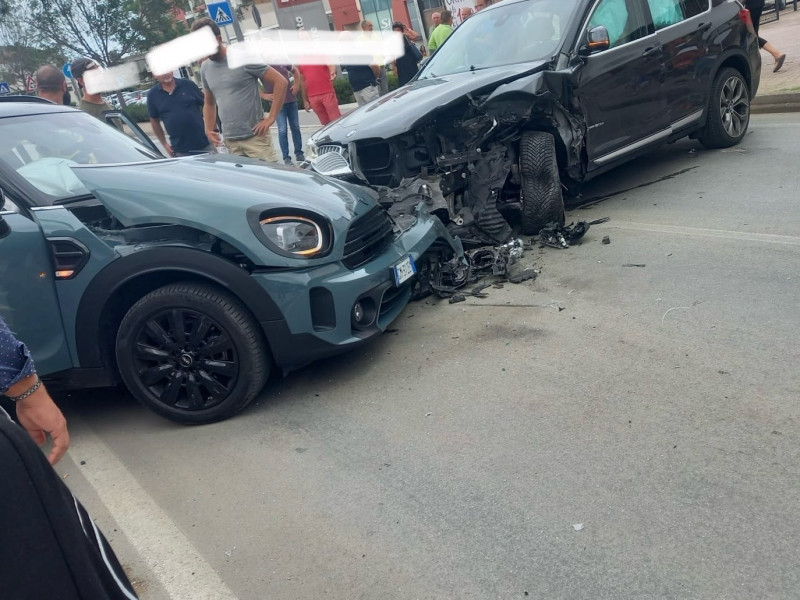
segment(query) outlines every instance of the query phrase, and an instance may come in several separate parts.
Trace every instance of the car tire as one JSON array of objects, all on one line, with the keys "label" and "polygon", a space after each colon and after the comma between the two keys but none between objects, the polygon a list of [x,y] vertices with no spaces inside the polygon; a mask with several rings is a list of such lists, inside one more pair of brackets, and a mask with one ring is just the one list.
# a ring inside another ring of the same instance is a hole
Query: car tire
[{"label": "car tire", "polygon": [[750,119],[750,91],[746,81],[738,70],[731,68],[723,68],[716,76],[713,83],[707,110],[706,124],[698,136],[700,143],[708,149],[719,149],[731,147],[739,143],[746,135]]},{"label": "car tire", "polygon": [[122,320],[116,338],[116,357],[122,379],[133,396],[143,404],[161,416],[181,424],[208,424],[229,418],[244,408],[264,386],[270,371],[271,360],[257,323],[234,298],[212,286],[189,282],[167,285],[149,293],[133,305]]},{"label": "car tire", "polygon": [[523,216],[522,225],[523,234],[537,235],[547,224],[555,222],[563,225],[565,218],[563,197],[556,152],[554,135],[543,132],[525,132],[521,140],[519,157],[521,181],[521,199]]}]

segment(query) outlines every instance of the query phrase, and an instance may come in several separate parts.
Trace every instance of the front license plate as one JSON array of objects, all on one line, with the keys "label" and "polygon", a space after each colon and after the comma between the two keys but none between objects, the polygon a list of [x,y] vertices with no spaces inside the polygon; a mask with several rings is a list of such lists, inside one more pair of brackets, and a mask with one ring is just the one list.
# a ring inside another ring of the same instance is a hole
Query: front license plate
[{"label": "front license plate", "polygon": [[392,267],[396,286],[399,286],[413,277],[416,273],[416,269],[415,264],[410,256],[408,256],[399,263]]}]

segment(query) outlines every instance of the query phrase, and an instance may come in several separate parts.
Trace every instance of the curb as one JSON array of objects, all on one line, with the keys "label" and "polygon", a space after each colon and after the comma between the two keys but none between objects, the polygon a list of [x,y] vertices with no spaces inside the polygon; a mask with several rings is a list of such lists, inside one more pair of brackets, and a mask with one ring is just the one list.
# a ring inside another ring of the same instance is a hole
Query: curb
[{"label": "curb", "polygon": [[754,114],[767,114],[793,112],[800,112],[800,93],[787,93],[783,94],[772,94],[756,97],[751,104],[751,112]]}]

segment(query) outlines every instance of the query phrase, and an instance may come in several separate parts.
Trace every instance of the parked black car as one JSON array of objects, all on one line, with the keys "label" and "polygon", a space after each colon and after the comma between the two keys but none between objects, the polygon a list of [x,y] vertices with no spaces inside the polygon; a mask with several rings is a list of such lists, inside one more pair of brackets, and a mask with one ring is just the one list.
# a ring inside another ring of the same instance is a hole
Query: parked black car
[{"label": "parked black car", "polygon": [[372,102],[320,130],[311,140],[312,168],[321,173],[363,181],[383,191],[384,201],[399,215],[422,194],[454,231],[470,231],[487,241],[504,241],[511,230],[497,208],[507,202],[521,204],[524,233],[535,234],[547,223],[564,220],[563,185],[584,181],[658,146],[689,135],[711,149],[736,145],[747,133],[751,103],[760,82],[761,60],[749,13],[735,0],[506,0],[475,15],[458,27],[409,84]]}]

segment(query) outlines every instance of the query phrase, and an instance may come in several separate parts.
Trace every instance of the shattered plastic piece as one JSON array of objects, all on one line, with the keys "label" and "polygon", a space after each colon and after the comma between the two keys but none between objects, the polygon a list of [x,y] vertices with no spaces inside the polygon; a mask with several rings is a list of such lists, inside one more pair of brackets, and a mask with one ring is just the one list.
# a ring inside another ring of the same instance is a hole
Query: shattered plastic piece
[{"label": "shattered plastic piece", "polygon": [[541,243],[547,246],[560,249],[569,247],[573,243],[583,238],[590,228],[590,226],[607,222],[610,218],[606,217],[595,221],[587,222],[581,221],[576,224],[571,224],[568,226],[562,226],[557,223],[551,223],[541,230],[539,235]]},{"label": "shattered plastic piece", "polygon": [[621,266],[626,267],[645,268],[646,266],[646,264],[633,264],[627,263],[629,264],[624,264]]},{"label": "shattered plastic piece", "polygon": [[611,243],[610,236],[604,236],[602,240],[602,243],[607,245]]},{"label": "shattered plastic piece", "polygon": [[433,413],[432,412],[428,412],[424,415],[427,417],[432,416]]},{"label": "shattered plastic piece", "polygon": [[573,524],[573,529],[576,531],[580,531],[585,528],[583,523]]},{"label": "shattered plastic piece", "polygon": [[471,294],[475,295],[479,295],[484,290],[490,287],[492,287],[492,283],[485,282],[479,284],[471,290]]},{"label": "shattered plastic piece", "polygon": [[509,282],[516,284],[522,283],[522,282],[535,279],[538,275],[538,272],[533,269],[526,269],[520,273],[513,275],[508,278]]},{"label": "shattered plastic piece", "polygon": [[466,298],[463,294],[455,294],[449,298],[449,304],[453,304],[463,302],[467,299]]}]

